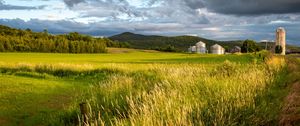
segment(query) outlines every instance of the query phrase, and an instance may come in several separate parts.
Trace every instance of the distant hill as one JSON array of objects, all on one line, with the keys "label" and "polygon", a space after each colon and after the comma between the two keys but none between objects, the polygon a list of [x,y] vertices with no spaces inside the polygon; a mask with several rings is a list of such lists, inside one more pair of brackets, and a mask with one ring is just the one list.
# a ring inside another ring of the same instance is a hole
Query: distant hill
[{"label": "distant hill", "polygon": [[[176,51],[182,52],[183,51],[187,51],[188,47],[191,46],[195,45],[197,42],[201,41],[206,43],[207,47],[209,47],[213,45],[214,44],[218,44],[222,46],[226,49],[229,49],[235,46],[242,46],[243,42],[243,40],[229,41],[217,41],[209,39],[193,36],[179,36],[171,37],[152,35],[146,35],[136,34],[128,32],[124,33],[109,37],[111,40],[120,42],[121,43],[128,43],[132,48],[143,49],[149,49],[162,50],[164,51],[165,49],[172,48]],[[299,47],[288,45],[287,48],[294,51],[300,51],[300,47]],[[263,49],[265,49],[266,43],[261,42],[263,43],[258,43],[259,46]],[[274,43],[270,42],[268,44],[268,49],[269,49],[274,46]]]},{"label": "distant hill", "polygon": [[230,48],[234,46],[240,46],[242,45],[242,41],[217,41],[199,37],[191,36],[182,36],[168,37],[164,36],[148,35],[143,35],[126,32],[121,34],[109,37],[109,39],[116,41],[123,42],[127,42],[132,48],[145,49],[154,49],[158,50],[163,49],[170,47],[174,47],[176,51],[187,51],[188,47],[191,46],[195,45],[197,42],[201,41],[206,43],[208,48],[214,44],[219,44],[226,48]]}]

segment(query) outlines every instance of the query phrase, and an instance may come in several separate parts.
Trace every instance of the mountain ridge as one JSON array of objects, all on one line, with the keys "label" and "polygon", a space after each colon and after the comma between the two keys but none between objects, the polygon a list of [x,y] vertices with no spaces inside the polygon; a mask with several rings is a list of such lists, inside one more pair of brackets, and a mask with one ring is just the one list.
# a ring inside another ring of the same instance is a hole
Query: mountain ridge
[{"label": "mountain ridge", "polygon": [[145,49],[152,49],[159,50],[170,47],[174,47],[176,51],[182,52],[187,50],[189,47],[194,45],[198,42],[201,41],[205,43],[206,43],[207,47],[209,47],[215,44],[218,44],[223,46],[226,48],[231,48],[235,46],[242,46],[242,42],[241,40],[231,41],[218,41],[200,37],[196,36],[181,35],[179,36],[168,36],[150,35],[146,35],[138,34],[130,32],[125,32],[120,34],[109,37],[110,40],[121,42],[125,42],[129,43],[132,48]]}]

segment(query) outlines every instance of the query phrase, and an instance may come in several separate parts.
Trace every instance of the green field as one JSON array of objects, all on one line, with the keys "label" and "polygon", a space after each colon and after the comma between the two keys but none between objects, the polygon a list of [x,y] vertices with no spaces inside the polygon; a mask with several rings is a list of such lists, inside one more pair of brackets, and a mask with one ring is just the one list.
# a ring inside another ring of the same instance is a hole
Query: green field
[{"label": "green field", "polygon": [[107,63],[123,63],[127,64],[138,63],[206,63],[204,64],[213,63],[219,63],[228,60],[235,62],[246,63],[252,60],[251,56],[247,55],[248,56],[230,55],[225,56],[211,55],[201,55],[193,54],[171,53],[150,52],[136,51],[131,51],[126,53],[104,54],[62,54],[40,53],[0,53],[0,57],[1,61],[0,63],[30,63],[39,64],[37,63],[46,64],[56,64],[60,63],[77,64],[82,64],[99,65]]},{"label": "green field", "polygon": [[61,54],[39,53],[0,53],[0,125],[79,125],[82,120],[77,119],[81,116],[78,103],[85,102],[91,106],[91,112],[88,116],[90,124],[119,125],[241,125],[276,125],[278,121],[278,116],[283,97],[287,94],[286,84],[289,82],[284,79],[288,76],[285,59],[279,56],[263,60],[263,54],[223,55],[205,55],[155,52],[140,50],[126,50],[119,52],[113,52],[117,49],[110,49],[114,51],[107,54]]}]

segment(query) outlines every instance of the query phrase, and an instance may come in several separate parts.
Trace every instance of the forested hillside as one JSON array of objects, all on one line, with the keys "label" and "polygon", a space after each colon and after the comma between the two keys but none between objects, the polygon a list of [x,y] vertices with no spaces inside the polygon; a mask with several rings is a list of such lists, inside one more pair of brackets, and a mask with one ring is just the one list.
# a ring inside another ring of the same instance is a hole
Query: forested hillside
[{"label": "forested hillside", "polygon": [[[178,52],[187,51],[188,47],[191,46],[195,45],[197,42],[201,41],[205,42],[207,47],[209,47],[215,44],[218,44],[224,47],[227,51],[233,47],[236,46],[242,46],[243,44],[243,40],[231,41],[218,41],[192,36],[183,36],[167,37],[163,36],[145,35],[136,34],[128,32],[126,32],[121,34],[110,37],[111,40],[118,41],[122,43],[125,42],[129,44],[132,48],[145,49],[153,49],[163,51],[176,51]],[[294,52],[300,51],[300,48],[296,46],[288,45],[287,44],[287,49]],[[266,43],[257,43],[260,49],[265,49],[266,45]],[[274,44],[275,43],[269,42],[268,42],[267,46],[267,50],[273,48]]]},{"label": "forested hillside", "polygon": [[226,48],[230,48],[234,46],[240,46],[242,45],[242,41],[232,41],[224,42],[207,39],[199,37],[191,36],[178,36],[174,37],[156,36],[150,35],[152,36],[141,35],[128,32],[126,32],[121,34],[110,37],[111,40],[122,42],[126,42],[129,43],[132,48],[147,49],[152,49],[166,51],[187,51],[188,47],[191,46],[195,45],[196,42],[202,41],[206,43],[208,48],[214,44],[219,44],[225,47]]},{"label": "forested hillside", "polygon": [[113,45],[115,44],[106,38],[94,38],[90,36],[86,35],[82,35],[76,32],[63,35],[50,35],[45,29],[44,32],[33,32],[29,29],[23,30],[10,28],[10,27],[0,25],[0,52],[31,52],[64,53],[101,53],[106,52],[107,45]]}]

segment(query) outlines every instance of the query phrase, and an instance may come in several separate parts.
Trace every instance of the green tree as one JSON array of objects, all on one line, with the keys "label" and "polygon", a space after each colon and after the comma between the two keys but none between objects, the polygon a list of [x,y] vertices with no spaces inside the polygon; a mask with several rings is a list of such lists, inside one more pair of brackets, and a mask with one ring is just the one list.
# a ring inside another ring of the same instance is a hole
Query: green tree
[{"label": "green tree", "polygon": [[0,42],[0,52],[5,52],[5,49],[2,42]]},{"label": "green tree", "polygon": [[31,33],[32,32],[31,29],[28,28],[24,31]]},{"label": "green tree", "polygon": [[230,52],[230,50],[229,46],[224,46],[225,52]]},{"label": "green tree", "polygon": [[45,35],[48,35],[48,30],[46,29],[44,29],[43,32]]},{"label": "green tree", "polygon": [[81,49],[81,45],[80,47],[79,41],[76,41],[75,44],[76,49],[75,53],[81,53],[80,51]]},{"label": "green tree", "polygon": [[76,51],[76,49],[75,42],[71,41],[69,41],[69,53],[75,53]]},{"label": "green tree", "polygon": [[65,40],[61,41],[62,45],[62,50],[63,48],[62,53],[68,53],[69,51],[69,45],[68,41],[64,39]]},{"label": "green tree", "polygon": [[33,32],[29,29],[23,30],[19,29],[15,29],[0,25],[0,52],[6,51],[9,52],[17,51],[24,52],[24,51],[29,52],[46,52],[69,53],[93,53],[98,52],[100,53],[105,52],[106,44],[107,41],[112,41],[104,38],[94,38],[90,36],[86,35],[82,35],[76,32],[71,33],[64,35],[50,35],[46,29],[42,32]]},{"label": "green tree", "polygon": [[10,42],[6,40],[5,42],[4,40],[4,44],[3,44],[6,51],[13,51],[13,48]]},{"label": "green tree", "polygon": [[256,52],[260,50],[259,46],[258,46],[254,40],[245,40],[243,43],[242,47],[241,48],[242,53],[247,53]]},{"label": "green tree", "polygon": [[26,45],[20,44],[18,44],[14,46],[14,50],[21,52],[29,52],[30,51],[30,47]]},{"label": "green tree", "polygon": [[86,45],[84,41],[79,41],[79,45],[81,48],[80,47],[80,52],[78,53],[86,53]]}]

